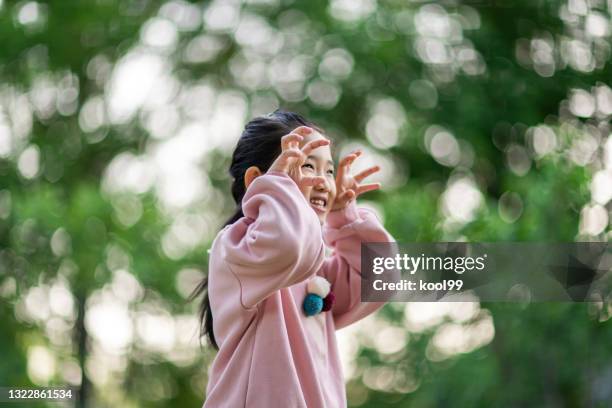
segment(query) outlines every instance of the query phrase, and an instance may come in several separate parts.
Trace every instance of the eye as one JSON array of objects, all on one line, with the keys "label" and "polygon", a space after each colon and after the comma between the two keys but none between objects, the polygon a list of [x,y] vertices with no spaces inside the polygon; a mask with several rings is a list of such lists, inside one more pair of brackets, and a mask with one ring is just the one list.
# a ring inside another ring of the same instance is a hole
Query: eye
[{"label": "eye", "polygon": [[312,170],[314,170],[314,166],[313,165],[309,163],[306,163],[302,165],[302,168],[308,168]]},{"label": "eye", "polygon": [[333,176],[335,173],[334,169],[330,169],[327,171],[327,175],[328,174]]}]

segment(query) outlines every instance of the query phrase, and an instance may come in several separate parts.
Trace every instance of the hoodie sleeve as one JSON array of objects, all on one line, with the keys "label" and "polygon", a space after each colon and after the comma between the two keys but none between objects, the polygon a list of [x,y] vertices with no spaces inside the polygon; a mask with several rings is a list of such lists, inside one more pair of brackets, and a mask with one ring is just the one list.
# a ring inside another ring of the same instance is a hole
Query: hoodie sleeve
[{"label": "hoodie sleeve", "polygon": [[325,241],[333,250],[332,255],[326,259],[319,273],[325,277],[331,284],[336,298],[336,302],[332,309],[336,329],[340,329],[353,323],[369,315],[383,306],[385,302],[361,302],[361,242],[395,242],[371,210],[356,207],[355,200],[344,209],[330,213],[323,231]]},{"label": "hoodie sleeve", "polygon": [[293,285],[310,277],[319,269],[324,259],[325,247],[322,237],[320,221],[294,182],[288,175],[278,172],[270,172],[257,178],[249,187],[242,201],[244,217],[227,227],[223,234],[221,246],[226,264],[239,283],[241,303],[245,309],[251,308],[279,289]]}]

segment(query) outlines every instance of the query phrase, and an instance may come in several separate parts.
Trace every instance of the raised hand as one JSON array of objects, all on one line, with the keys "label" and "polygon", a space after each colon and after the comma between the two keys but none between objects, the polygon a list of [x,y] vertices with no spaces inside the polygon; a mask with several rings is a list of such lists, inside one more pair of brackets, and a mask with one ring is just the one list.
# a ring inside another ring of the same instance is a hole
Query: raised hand
[{"label": "raised hand", "polygon": [[354,199],[363,193],[381,188],[379,183],[362,184],[362,181],[367,177],[379,171],[380,167],[376,165],[369,168],[353,176],[350,173],[351,164],[363,153],[358,150],[344,157],[340,162],[337,170],[336,183],[336,198],[332,207],[332,211],[343,209]]},{"label": "raised hand", "polygon": [[281,153],[270,167],[268,171],[276,171],[285,173],[292,177],[297,184],[301,186],[314,186],[325,182],[325,178],[318,176],[307,176],[302,172],[301,168],[307,157],[314,149],[322,146],[329,145],[330,141],[326,139],[319,139],[308,142],[300,149],[299,144],[304,139],[304,135],[310,134],[313,130],[307,126],[302,126],[295,129],[290,133],[282,137],[281,142]]}]

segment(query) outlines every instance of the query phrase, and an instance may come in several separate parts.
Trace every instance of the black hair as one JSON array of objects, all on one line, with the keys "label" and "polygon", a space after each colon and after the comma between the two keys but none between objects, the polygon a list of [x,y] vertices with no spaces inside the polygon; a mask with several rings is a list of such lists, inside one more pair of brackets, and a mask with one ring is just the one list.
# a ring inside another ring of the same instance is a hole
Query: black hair
[{"label": "black hair", "polygon": [[[297,113],[277,109],[273,113],[255,118],[246,124],[233,153],[229,172],[233,180],[231,188],[231,192],[237,207],[234,213],[226,222],[223,227],[232,224],[244,216],[241,206],[242,200],[246,192],[244,178],[246,170],[252,166],[257,166],[262,173],[266,172],[281,152],[281,138],[299,126],[308,126],[322,133],[321,129]],[[208,292],[208,277],[205,277],[194,290],[189,299],[193,300],[203,294],[199,309],[200,321],[200,337],[207,337],[209,342],[214,348],[219,349],[213,331],[213,317]]]}]

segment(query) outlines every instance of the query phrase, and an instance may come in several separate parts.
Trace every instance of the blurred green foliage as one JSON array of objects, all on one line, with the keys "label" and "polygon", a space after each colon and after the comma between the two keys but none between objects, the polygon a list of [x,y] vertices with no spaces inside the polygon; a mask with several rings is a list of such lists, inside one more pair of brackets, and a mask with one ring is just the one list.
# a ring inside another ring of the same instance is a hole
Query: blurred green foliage
[{"label": "blurred green foliage", "polygon": [[[388,170],[381,177],[388,187],[367,197],[398,241],[540,241],[609,240],[609,190],[610,120],[612,113],[610,19],[612,3],[603,1],[373,1],[225,1],[204,2],[132,0],[44,2],[0,0],[0,349],[0,385],[17,387],[70,384],[81,388],[81,406],[196,406],[202,402],[211,350],[197,348],[194,304],[186,303],[186,291],[207,268],[206,250],[232,207],[227,170],[231,148],[248,118],[281,107],[299,112],[322,126],[341,150],[358,143]],[[483,304],[465,320],[448,310],[427,328],[411,329],[406,305],[390,304],[377,315],[374,323],[406,335],[406,341],[391,350],[365,331],[345,334],[358,340],[346,386],[350,406],[486,407],[490,406],[603,407],[612,404],[611,301],[589,304]],[[494,337],[461,350],[441,355],[436,338],[449,325],[473,333],[482,319],[493,323]],[[171,327],[170,347],[164,340]],[[592,182],[599,173],[604,184]]]}]

